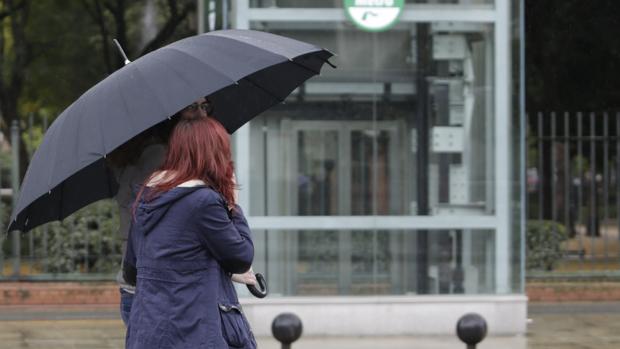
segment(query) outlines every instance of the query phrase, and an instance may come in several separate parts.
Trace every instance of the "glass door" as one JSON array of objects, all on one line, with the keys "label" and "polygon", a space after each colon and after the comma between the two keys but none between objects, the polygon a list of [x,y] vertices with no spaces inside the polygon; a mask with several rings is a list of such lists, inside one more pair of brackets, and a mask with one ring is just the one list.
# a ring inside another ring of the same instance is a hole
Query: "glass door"
[{"label": "glass door", "polygon": [[[282,130],[289,132],[286,162],[293,178],[298,178],[287,190],[288,214],[298,216],[323,216],[386,215],[398,210],[405,201],[399,187],[402,164],[397,158],[403,153],[401,130],[397,121],[299,121],[283,120]],[[392,258],[390,244],[395,244],[403,236],[385,231],[349,230],[345,226],[337,230],[299,230],[291,243],[292,258],[291,279],[295,294],[339,294],[390,293],[392,274],[398,272],[391,267],[402,264]]]}]

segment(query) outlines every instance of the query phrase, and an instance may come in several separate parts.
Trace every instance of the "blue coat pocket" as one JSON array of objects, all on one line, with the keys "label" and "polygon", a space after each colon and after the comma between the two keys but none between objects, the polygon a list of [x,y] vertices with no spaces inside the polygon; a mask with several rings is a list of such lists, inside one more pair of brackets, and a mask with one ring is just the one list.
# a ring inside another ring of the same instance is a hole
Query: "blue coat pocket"
[{"label": "blue coat pocket", "polygon": [[248,325],[244,318],[240,305],[234,304],[219,303],[218,305],[221,319],[222,335],[230,347],[237,348],[243,348],[252,347],[250,344],[252,335]]}]

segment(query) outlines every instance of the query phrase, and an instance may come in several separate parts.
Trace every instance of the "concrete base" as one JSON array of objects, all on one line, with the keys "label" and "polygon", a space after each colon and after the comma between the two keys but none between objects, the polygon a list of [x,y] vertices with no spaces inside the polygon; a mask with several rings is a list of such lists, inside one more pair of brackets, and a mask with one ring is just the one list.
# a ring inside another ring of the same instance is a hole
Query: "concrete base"
[{"label": "concrete base", "polygon": [[523,295],[505,295],[461,296],[444,295],[438,296],[326,297],[288,297],[259,299],[253,298],[242,298],[241,303],[256,336],[271,336],[271,323],[278,314],[288,311],[299,316],[303,324],[303,336],[382,336],[405,335],[454,335],[457,322],[462,315],[473,312],[482,315],[487,321],[489,335],[520,335],[526,333],[527,307],[527,297]]},{"label": "concrete base", "polygon": [[[418,348],[427,349],[462,349],[466,348],[466,344],[460,341],[455,334],[443,336],[389,336],[343,337],[307,337],[303,336],[290,346],[295,349],[381,349],[385,348],[394,349],[414,349]],[[480,343],[476,347],[476,349],[528,349],[527,337],[518,335],[516,336],[497,336],[487,337]],[[281,349],[283,345],[272,337],[257,337],[258,348],[263,349]]]}]

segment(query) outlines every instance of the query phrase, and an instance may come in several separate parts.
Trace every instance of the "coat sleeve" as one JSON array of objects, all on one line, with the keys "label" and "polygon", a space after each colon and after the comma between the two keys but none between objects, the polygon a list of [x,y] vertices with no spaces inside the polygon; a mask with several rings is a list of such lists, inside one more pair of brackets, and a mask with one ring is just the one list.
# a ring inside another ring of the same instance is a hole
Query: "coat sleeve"
[{"label": "coat sleeve", "polygon": [[246,220],[239,206],[231,213],[227,209],[224,200],[217,194],[213,192],[208,192],[199,208],[199,210],[196,214],[199,220],[199,235],[201,242],[222,267],[226,271],[232,273],[242,273],[248,271],[251,266],[254,254],[254,249],[250,231]]},{"label": "coat sleeve", "polygon": [[136,256],[132,236],[130,231],[127,242],[127,249],[124,257],[122,265],[123,277],[128,284],[135,286],[136,284],[137,275],[136,260]]}]

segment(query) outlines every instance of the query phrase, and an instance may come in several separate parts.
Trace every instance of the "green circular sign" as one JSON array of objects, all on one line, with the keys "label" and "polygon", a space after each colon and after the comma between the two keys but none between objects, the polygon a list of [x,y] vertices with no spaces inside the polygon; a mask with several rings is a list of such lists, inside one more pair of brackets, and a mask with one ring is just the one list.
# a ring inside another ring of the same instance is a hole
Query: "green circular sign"
[{"label": "green circular sign", "polygon": [[396,23],[402,11],[404,4],[404,0],[344,0],[345,11],[348,17],[361,29],[368,31],[381,31],[389,28]]}]

